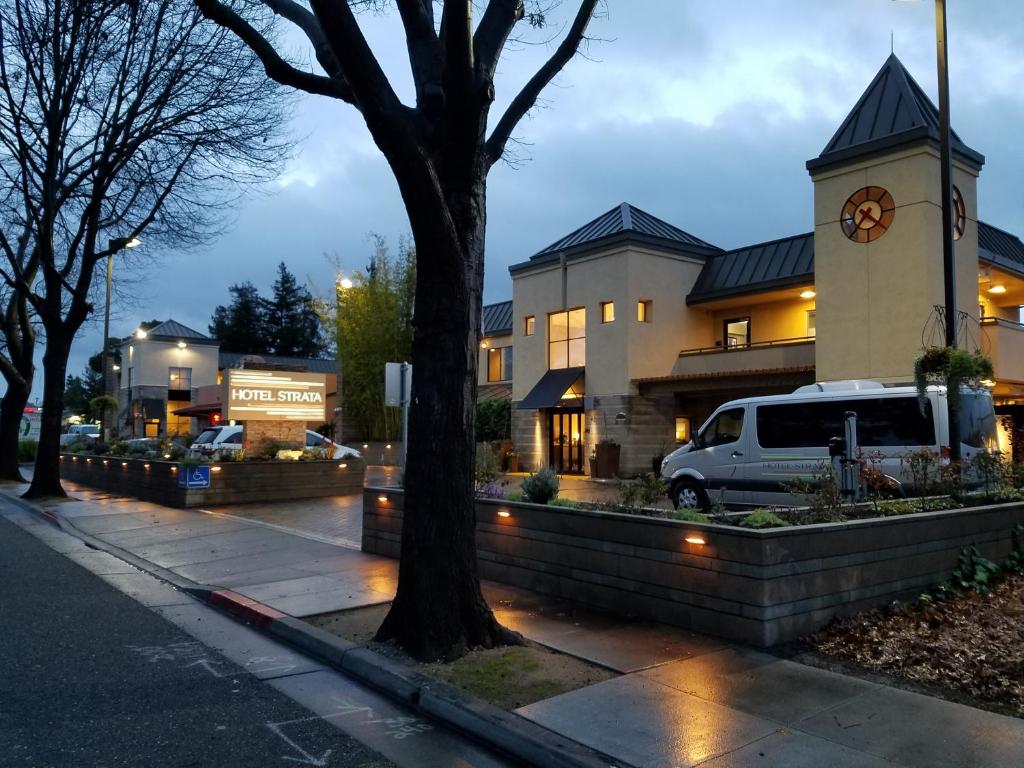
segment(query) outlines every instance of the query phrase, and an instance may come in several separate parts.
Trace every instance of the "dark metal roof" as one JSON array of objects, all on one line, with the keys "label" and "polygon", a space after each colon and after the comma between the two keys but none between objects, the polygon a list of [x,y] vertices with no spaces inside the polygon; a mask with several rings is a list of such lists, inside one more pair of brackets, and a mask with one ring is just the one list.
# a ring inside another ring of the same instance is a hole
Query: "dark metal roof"
[{"label": "dark metal roof", "polygon": [[1019,274],[1024,274],[1024,243],[1017,236],[988,224],[984,222],[978,221],[979,260],[997,266],[1013,271]]},{"label": "dark metal roof", "polygon": [[482,332],[484,336],[505,335],[512,333],[512,301],[505,301],[483,306],[482,311]]},{"label": "dark metal roof", "polygon": [[710,257],[706,262],[693,288],[687,297],[687,304],[694,304],[728,296],[735,296],[803,283],[812,282],[814,275],[814,233],[807,233],[729,251]]},{"label": "dark metal roof", "polygon": [[[807,162],[807,169],[813,170],[832,164],[894,148],[901,145],[922,140],[930,140],[937,144],[940,138],[938,112],[937,108],[907,71],[901,61],[894,54],[889,57],[832,138],[818,157]],[[984,157],[964,144],[954,130],[951,135],[953,152],[980,168],[984,162]]]},{"label": "dark metal roof", "polygon": [[702,257],[719,252],[721,249],[627,203],[621,203],[573,232],[538,252],[527,261],[510,267],[510,272],[514,273],[520,270],[557,260],[562,253],[570,256],[588,252],[623,241],[634,241]]},{"label": "dark metal roof", "polygon": [[147,331],[147,337],[159,337],[177,340],[189,340],[198,343],[220,343],[216,340],[211,338],[172,319],[168,319]]},{"label": "dark metal roof", "polygon": [[305,368],[308,372],[317,373],[333,374],[337,372],[336,359],[316,359],[265,354],[256,355],[221,351],[219,355],[219,369],[239,368],[244,358],[251,362],[273,365],[281,365],[296,368]]},{"label": "dark metal roof", "polygon": [[548,370],[516,408],[523,410],[543,409],[557,406],[565,394],[584,373],[585,367],[573,367],[568,368]]}]

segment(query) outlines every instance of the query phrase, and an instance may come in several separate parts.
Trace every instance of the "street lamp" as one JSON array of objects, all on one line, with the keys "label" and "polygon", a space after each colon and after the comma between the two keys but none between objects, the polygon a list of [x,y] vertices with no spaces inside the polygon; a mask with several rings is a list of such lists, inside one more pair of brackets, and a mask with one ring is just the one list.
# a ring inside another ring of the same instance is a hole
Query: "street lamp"
[{"label": "street lamp", "polygon": [[336,284],[336,331],[337,335],[336,354],[336,394],[335,417],[335,442],[339,444],[343,443],[343,434],[342,430],[343,412],[342,396],[343,390],[343,380],[340,319],[342,293],[351,289],[354,285],[352,279],[339,275]]},{"label": "street lamp", "polygon": [[[103,383],[103,395],[109,395],[108,369],[109,357],[109,322],[113,267],[113,256],[118,250],[134,248],[142,244],[138,238],[131,238],[114,238],[109,241],[106,271],[106,285],[102,355],[101,360],[101,367]],[[105,442],[107,437],[106,407],[101,412],[101,435]]]}]

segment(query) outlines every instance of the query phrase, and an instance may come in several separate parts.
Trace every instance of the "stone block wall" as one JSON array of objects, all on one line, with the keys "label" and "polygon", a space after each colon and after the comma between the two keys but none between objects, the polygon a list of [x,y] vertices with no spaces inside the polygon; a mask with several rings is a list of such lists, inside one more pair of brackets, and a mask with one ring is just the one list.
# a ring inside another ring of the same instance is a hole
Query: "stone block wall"
[{"label": "stone block wall", "polygon": [[286,446],[290,449],[304,449],[306,442],[305,430],[306,426],[304,421],[247,421],[243,435],[243,449],[250,454],[257,452],[263,444],[269,441],[274,441]]}]

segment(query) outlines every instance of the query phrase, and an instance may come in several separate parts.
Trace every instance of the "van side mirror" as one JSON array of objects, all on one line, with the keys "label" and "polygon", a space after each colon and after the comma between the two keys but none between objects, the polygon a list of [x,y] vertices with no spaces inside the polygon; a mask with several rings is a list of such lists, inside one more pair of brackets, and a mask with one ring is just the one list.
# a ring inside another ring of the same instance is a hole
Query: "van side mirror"
[{"label": "van side mirror", "polygon": [[693,449],[699,449],[704,447],[703,442],[699,433],[694,433],[691,441],[693,444]]}]

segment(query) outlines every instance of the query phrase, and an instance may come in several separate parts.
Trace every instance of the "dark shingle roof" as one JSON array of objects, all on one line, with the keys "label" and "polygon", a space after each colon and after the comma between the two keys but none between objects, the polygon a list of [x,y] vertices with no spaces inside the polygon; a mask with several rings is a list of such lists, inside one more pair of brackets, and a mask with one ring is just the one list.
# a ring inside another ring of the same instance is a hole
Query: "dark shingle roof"
[{"label": "dark shingle roof", "polygon": [[1024,273],[1024,243],[1017,236],[988,224],[978,221],[979,260],[1011,270],[1019,274]]},{"label": "dark shingle roof", "polygon": [[688,305],[723,297],[740,295],[803,283],[812,282],[814,277],[814,236],[812,232],[724,252],[708,259],[687,299]]},{"label": "dark shingle roof", "polygon": [[510,267],[510,272],[514,273],[522,269],[557,260],[560,254],[572,255],[585,253],[619,242],[630,240],[702,257],[719,252],[721,249],[627,203],[622,203],[538,252],[527,261]]},{"label": "dark shingle roof", "polygon": [[[807,162],[807,169],[812,170],[835,163],[893,148],[900,145],[925,139],[939,143],[938,110],[894,54],[889,57],[832,138],[818,157]],[[984,157],[964,144],[954,130],[951,135],[953,152],[979,167],[984,163]]]},{"label": "dark shingle roof", "polygon": [[260,362],[271,365],[281,365],[298,368],[304,368],[309,372],[331,374],[337,372],[336,359],[315,359],[265,354],[256,355],[221,351],[219,355],[219,369],[238,368],[243,358],[248,358],[254,362]]},{"label": "dark shingle roof", "polygon": [[198,343],[219,343],[219,342],[172,319],[169,319],[152,328],[147,333],[147,337],[159,337],[178,340],[189,340]]},{"label": "dark shingle roof", "polygon": [[506,301],[483,306],[482,311],[482,333],[486,336],[511,334],[512,330],[512,301]]}]

